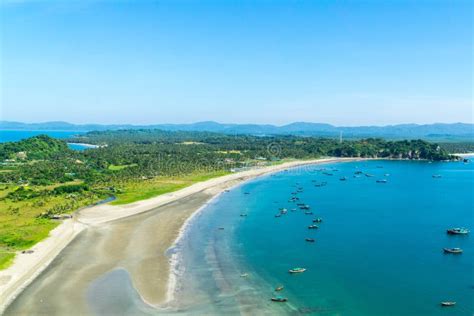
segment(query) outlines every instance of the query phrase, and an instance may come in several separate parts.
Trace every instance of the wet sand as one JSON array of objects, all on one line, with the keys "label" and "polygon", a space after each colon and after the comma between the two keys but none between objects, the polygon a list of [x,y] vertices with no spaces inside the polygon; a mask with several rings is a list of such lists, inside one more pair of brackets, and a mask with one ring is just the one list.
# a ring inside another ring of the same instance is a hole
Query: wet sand
[{"label": "wet sand", "polygon": [[[169,270],[168,258],[165,253],[176,238],[183,223],[193,212],[204,204],[212,196],[212,192],[200,192],[180,200],[147,212],[98,226],[91,226],[85,229],[52,263],[6,310],[5,315],[77,315],[92,314],[87,305],[86,293],[90,284],[102,275],[115,269],[123,268],[129,272],[133,284],[145,302],[154,305],[162,302],[166,299]],[[155,238],[159,235],[167,238]]]}]

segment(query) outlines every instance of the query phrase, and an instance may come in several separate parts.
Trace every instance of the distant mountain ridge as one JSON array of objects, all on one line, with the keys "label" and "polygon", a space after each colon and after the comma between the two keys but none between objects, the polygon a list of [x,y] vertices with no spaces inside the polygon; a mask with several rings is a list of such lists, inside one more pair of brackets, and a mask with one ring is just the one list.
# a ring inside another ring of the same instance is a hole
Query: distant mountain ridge
[{"label": "distant mountain ridge", "polygon": [[0,121],[0,130],[33,130],[56,131],[60,130],[69,131],[95,131],[126,129],[159,129],[171,131],[200,131],[230,134],[275,135],[288,135],[334,137],[339,137],[341,133],[346,138],[379,137],[398,139],[403,138],[448,139],[474,140],[474,124],[464,123],[443,123],[425,124],[421,125],[417,124],[404,124],[381,126],[357,126],[353,127],[341,126],[336,126],[322,123],[296,122],[281,126],[265,124],[223,124],[211,121],[207,121],[188,124],[162,124],[148,125],[114,124],[109,125],[101,124],[84,124],[78,125],[65,122],[26,123],[7,121]]}]

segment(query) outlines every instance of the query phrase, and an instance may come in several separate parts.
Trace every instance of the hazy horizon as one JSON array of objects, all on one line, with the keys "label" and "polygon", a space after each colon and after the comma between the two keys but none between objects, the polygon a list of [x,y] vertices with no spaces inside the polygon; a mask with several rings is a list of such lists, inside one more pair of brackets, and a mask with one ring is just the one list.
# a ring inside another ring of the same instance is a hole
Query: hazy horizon
[{"label": "hazy horizon", "polygon": [[255,122],[226,122],[210,120],[197,121],[180,123],[174,122],[155,122],[144,124],[125,122],[108,123],[96,122],[91,122],[77,123],[63,120],[51,121],[22,121],[4,120],[0,120],[0,122],[4,122],[28,124],[37,124],[60,123],[65,123],[75,125],[123,125],[142,126],[165,125],[189,125],[201,123],[215,123],[223,125],[270,125],[280,127],[292,124],[326,124],[338,127],[369,127],[374,126],[379,127],[383,127],[399,125],[423,125],[446,124],[448,125],[453,124],[474,124],[473,122],[457,121],[459,122],[430,122],[426,123],[404,122],[389,124],[369,124],[359,125],[355,124],[351,125],[347,124],[332,124],[327,122],[311,121],[291,121],[280,124]]}]

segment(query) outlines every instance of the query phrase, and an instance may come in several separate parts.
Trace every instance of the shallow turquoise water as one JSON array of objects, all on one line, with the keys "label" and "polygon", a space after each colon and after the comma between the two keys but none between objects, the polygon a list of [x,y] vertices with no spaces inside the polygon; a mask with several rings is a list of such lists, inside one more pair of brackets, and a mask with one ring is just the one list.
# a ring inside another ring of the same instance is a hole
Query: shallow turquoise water
[{"label": "shallow turquoise water", "polygon": [[[303,313],[327,315],[473,315],[474,308],[474,236],[447,236],[446,228],[464,226],[474,230],[474,164],[394,161],[365,161],[317,166],[294,169],[251,181],[221,196],[196,217],[179,247],[183,250],[182,262],[179,266],[182,275],[178,294],[183,310],[196,313],[228,313],[243,312],[276,314]],[[315,215],[305,215],[302,210],[291,211],[296,205],[288,201],[296,186],[305,188],[298,196],[300,201],[311,206]],[[290,299],[288,304],[270,303],[269,298],[274,295],[273,288],[281,283],[286,288],[281,294]],[[461,247],[465,252],[460,255],[444,255],[442,247]],[[314,217],[322,217],[324,221],[317,230],[307,230]],[[287,270],[296,266],[306,267],[307,271],[300,275],[290,275]],[[454,308],[441,308],[438,303],[444,300],[458,301]],[[329,176],[318,170],[323,167],[339,169]],[[279,218],[274,217],[280,207],[288,208],[288,213]],[[359,170],[375,176],[352,177]],[[327,181],[327,186],[315,187],[313,182]],[[316,243],[304,242],[307,237],[316,238]],[[384,184],[376,183],[377,178],[389,180]],[[440,179],[431,178],[433,174],[443,175]],[[340,181],[341,176],[346,176],[348,181]],[[241,273],[248,273],[249,277],[240,277]],[[247,213],[248,217],[240,217],[240,213]]]}]

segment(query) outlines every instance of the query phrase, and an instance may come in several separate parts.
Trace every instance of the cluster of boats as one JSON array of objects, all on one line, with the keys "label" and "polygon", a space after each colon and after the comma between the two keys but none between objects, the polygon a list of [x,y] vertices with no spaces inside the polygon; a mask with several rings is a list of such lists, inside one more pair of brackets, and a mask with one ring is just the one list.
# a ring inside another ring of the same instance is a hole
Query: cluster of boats
[{"label": "cluster of boats", "polygon": [[[465,235],[469,234],[469,230],[465,228],[450,228],[446,231],[448,235]],[[462,254],[464,250],[458,247],[453,247],[455,248],[443,248],[443,252],[447,254]],[[443,307],[451,307],[456,305],[456,301],[444,301],[439,304]]]}]

